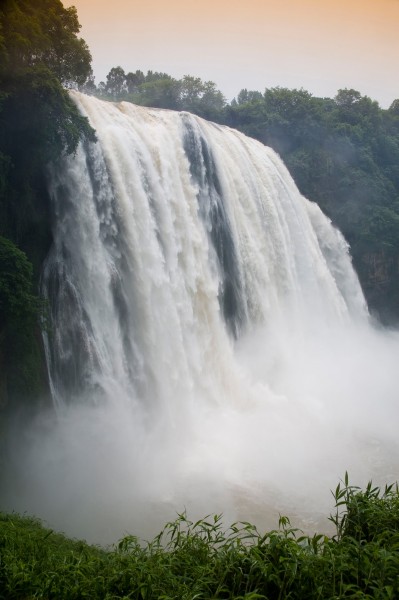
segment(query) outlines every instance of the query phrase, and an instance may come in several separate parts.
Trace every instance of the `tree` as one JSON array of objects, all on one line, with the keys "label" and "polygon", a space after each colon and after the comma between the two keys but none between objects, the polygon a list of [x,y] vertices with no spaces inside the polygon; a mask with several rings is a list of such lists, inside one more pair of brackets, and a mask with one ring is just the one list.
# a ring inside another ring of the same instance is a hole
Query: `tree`
[{"label": "tree", "polygon": [[0,333],[6,327],[10,328],[27,329],[37,317],[39,313],[40,303],[39,299],[33,293],[33,269],[25,254],[18,249],[10,240],[0,236]]},{"label": "tree", "polygon": [[[0,14],[0,50],[3,59],[0,64],[0,166],[0,214],[3,218],[0,223],[0,233],[27,247],[24,221],[28,221],[37,180],[43,177],[47,163],[58,158],[63,152],[72,153],[83,136],[94,140],[94,133],[87,120],[79,112],[64,86],[76,86],[85,84],[91,77],[91,57],[85,42],[76,37],[80,28],[75,8],[65,9],[59,0],[37,0],[33,3],[28,0],[4,0]],[[24,210],[20,205],[29,198]]]},{"label": "tree", "polygon": [[154,79],[150,76],[150,80],[138,86],[137,92],[135,92],[129,96],[130,100],[139,105],[148,106],[159,108],[176,109],[180,109],[180,104],[179,100],[180,94],[180,83],[176,80],[168,76],[167,78]]},{"label": "tree", "polygon": [[180,82],[180,97],[181,107],[185,110],[198,114],[207,118],[214,118],[220,115],[226,104],[226,101],[222,93],[216,88],[216,84],[211,81],[204,82],[199,78],[186,75]]},{"label": "tree", "polygon": [[395,99],[390,106],[388,110],[391,114],[399,117],[399,99]]},{"label": "tree", "polygon": [[105,89],[105,93],[114,100],[120,99],[124,94],[127,90],[126,80],[126,76],[124,71],[122,67],[118,66],[111,69],[108,74],[106,78]]},{"label": "tree", "polygon": [[[93,137],[93,133],[86,120],[79,113],[64,87],[81,86],[92,80],[91,55],[85,42],[76,36],[80,29],[75,7],[64,9],[60,0],[20,0],[4,0],[0,14],[0,49],[3,59],[0,63],[0,87],[2,94],[0,101],[0,152],[13,157],[11,163],[15,165],[16,154],[25,144],[41,162],[59,156],[62,151],[73,152],[81,136]],[[20,132],[24,137],[24,141],[19,138]],[[35,149],[29,147],[31,142]]]},{"label": "tree", "polygon": [[9,388],[15,393],[37,392],[40,387],[40,370],[39,361],[40,353],[34,333],[36,323],[44,305],[33,292],[33,269],[25,254],[18,249],[12,242],[0,236],[0,402],[0,406],[6,406],[9,400]]},{"label": "tree", "polygon": [[128,94],[131,94],[137,91],[139,85],[143,84],[145,81],[145,76],[143,72],[137,69],[135,73],[130,72],[126,74],[126,86]]},{"label": "tree", "polygon": [[60,0],[8,0],[3,0],[0,16],[1,32],[2,37],[0,41],[4,59],[1,62],[0,73],[14,73],[20,70],[24,71],[40,65],[49,69],[64,86],[71,87],[78,85],[83,85],[91,75],[91,55],[87,45],[83,40],[77,37],[80,27],[75,7],[64,8]]},{"label": "tree", "polygon": [[249,91],[245,88],[240,91],[238,95],[237,94],[236,104],[240,105],[248,103],[252,103],[257,101],[261,101],[263,100],[263,96],[261,92],[257,91]]},{"label": "tree", "polygon": [[220,90],[218,90],[215,83],[211,81],[206,81],[203,85],[203,89],[202,96],[200,104],[200,109],[204,117],[212,119],[220,116],[223,110],[226,105],[226,100],[224,96]]},{"label": "tree", "polygon": [[[340,89],[334,99],[337,106],[336,116],[339,121],[347,123],[352,126],[361,125],[361,129],[363,133],[372,134],[379,125],[381,121],[381,112],[378,103],[372,100],[367,96],[363,96],[357,91],[353,89]],[[356,133],[360,133],[359,129]],[[349,129],[347,131],[351,133]]]},{"label": "tree", "polygon": [[334,99],[335,102],[338,106],[347,108],[352,106],[360,101],[362,96],[357,90],[344,88],[346,89],[339,89]]}]

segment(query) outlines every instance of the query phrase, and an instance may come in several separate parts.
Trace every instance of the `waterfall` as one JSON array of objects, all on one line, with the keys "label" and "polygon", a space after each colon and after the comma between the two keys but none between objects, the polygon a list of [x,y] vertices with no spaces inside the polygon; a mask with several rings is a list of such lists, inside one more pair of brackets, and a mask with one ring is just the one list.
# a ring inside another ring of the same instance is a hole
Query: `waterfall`
[{"label": "waterfall", "polygon": [[309,523],[330,506],[329,491],[347,469],[362,482],[375,475],[397,478],[396,442],[398,337],[395,332],[385,333],[373,328],[345,239],[315,204],[301,196],[280,158],[270,149],[232,129],[207,122],[189,113],[150,109],[123,102],[115,104],[72,92],[74,101],[96,131],[98,142],[80,144],[76,153],[50,169],[54,245],[43,268],[42,288],[48,300],[50,325],[46,338],[49,373],[57,414],[57,423],[39,425],[26,470],[36,474],[22,503],[68,532],[97,541],[113,540],[128,530],[142,536],[156,532],[166,519],[187,508],[191,516],[223,511],[227,520],[241,518],[275,526],[272,518],[284,510]]},{"label": "waterfall", "polygon": [[215,125],[187,113],[142,108],[128,103],[110,104],[74,92],[74,98],[97,132],[98,143],[79,147],[77,154],[52,173],[51,188],[55,214],[54,247],[44,269],[43,284],[51,309],[53,334],[49,344],[50,375],[57,404],[62,405],[83,394],[96,402],[101,395],[166,411],[171,415],[189,402],[228,403],[242,402],[239,369],[234,356],[234,341],[257,327],[280,323],[275,330],[290,331],[292,336],[304,335],[310,320],[315,328],[367,317],[366,304],[350,262],[347,244],[319,209],[300,195],[285,167],[273,151],[231,129]]}]

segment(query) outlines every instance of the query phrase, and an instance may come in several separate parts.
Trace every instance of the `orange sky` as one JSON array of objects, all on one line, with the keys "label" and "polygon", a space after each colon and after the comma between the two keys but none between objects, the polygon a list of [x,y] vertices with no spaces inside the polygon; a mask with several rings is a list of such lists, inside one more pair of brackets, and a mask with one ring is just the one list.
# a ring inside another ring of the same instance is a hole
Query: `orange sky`
[{"label": "orange sky", "polygon": [[166,72],[176,77],[188,74],[214,81],[230,101],[243,87],[264,91],[266,86],[303,87],[315,95],[333,97],[339,88],[352,87],[380,102],[381,106],[388,107],[395,98],[399,98],[399,0],[64,0],[64,6],[76,5],[82,27],[81,35],[88,43],[92,52],[96,82],[103,80],[111,67],[120,65],[127,71],[139,69],[145,71],[149,69]]}]

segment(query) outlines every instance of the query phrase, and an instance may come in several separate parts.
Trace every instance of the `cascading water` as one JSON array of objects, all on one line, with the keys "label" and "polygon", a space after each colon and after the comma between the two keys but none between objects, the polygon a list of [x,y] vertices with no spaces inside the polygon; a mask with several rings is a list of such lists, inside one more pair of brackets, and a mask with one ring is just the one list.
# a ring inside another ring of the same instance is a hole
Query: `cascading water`
[{"label": "cascading water", "polygon": [[285,322],[285,327],[297,336],[311,320],[319,326],[367,316],[365,302],[350,263],[346,244],[315,205],[301,197],[283,165],[272,151],[234,131],[208,123],[186,113],[145,109],[129,104],[108,104],[76,94],[75,99],[95,128],[100,142],[81,149],[51,177],[55,216],[55,245],[44,269],[44,288],[53,311],[50,369],[56,403],[67,403],[83,392],[110,395],[114,386],[117,397],[171,413],[194,400],[197,395],[210,404],[234,404],[235,390],[240,387],[231,336],[238,338],[246,331],[270,322]]},{"label": "cascading water", "polygon": [[157,531],[164,521],[186,507],[190,515],[222,511],[228,517],[265,520],[270,511],[286,509],[308,519],[329,506],[324,497],[347,469],[361,479],[376,475],[398,478],[394,426],[398,414],[395,366],[398,347],[397,334],[381,334],[370,326],[366,304],[351,264],[347,244],[318,207],[301,196],[282,162],[273,151],[233,130],[207,122],[190,114],[103,102],[74,92],[72,97],[96,130],[98,142],[83,145],[50,174],[54,214],[54,245],[43,271],[43,290],[49,301],[51,328],[46,342],[50,377],[59,418],[31,447],[29,468],[37,475],[29,490],[29,508],[70,532],[96,540],[114,540],[126,530],[141,534]]}]

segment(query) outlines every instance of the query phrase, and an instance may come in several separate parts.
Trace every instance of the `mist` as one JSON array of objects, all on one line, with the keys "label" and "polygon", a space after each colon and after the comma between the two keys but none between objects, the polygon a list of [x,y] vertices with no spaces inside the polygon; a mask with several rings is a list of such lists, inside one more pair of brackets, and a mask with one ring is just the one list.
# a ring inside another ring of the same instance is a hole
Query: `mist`
[{"label": "mist", "polygon": [[223,514],[226,525],[238,520],[252,520],[261,529],[277,527],[278,514],[285,514],[306,531],[330,531],[328,516],[333,509],[332,491],[348,470],[351,484],[363,486],[371,479],[380,486],[398,480],[398,444],[397,359],[399,348],[399,334],[362,325],[328,332],[289,345],[285,355],[264,331],[257,331],[237,344],[236,357],[244,389],[239,406],[194,405],[172,420],[163,414],[145,419],[141,411],[107,401],[69,406],[59,415],[40,416],[24,435],[15,436],[5,502],[6,508],[39,516],[52,526],[70,535],[98,543],[113,543],[128,532],[149,540],[180,512],[187,511],[189,518],[196,519],[211,513]]}]

